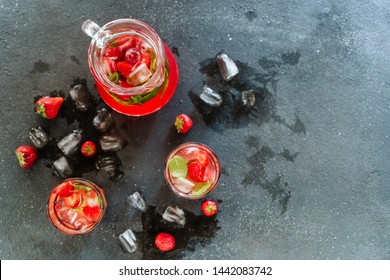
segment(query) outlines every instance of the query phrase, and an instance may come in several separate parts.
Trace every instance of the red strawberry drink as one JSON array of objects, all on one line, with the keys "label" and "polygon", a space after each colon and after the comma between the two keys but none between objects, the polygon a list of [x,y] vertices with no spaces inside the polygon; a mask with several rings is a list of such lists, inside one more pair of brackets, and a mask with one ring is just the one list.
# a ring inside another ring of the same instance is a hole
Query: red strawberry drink
[{"label": "red strawberry drink", "polygon": [[[171,52],[163,43],[155,31],[143,22],[131,19],[119,19],[106,24],[101,28],[90,20],[85,21],[82,28],[85,33],[92,37],[88,57],[90,69],[96,81],[98,90],[104,101],[114,109],[127,115],[139,116],[155,112],[168,102],[174,91],[177,83],[177,67]],[[170,53],[171,60],[167,59],[166,52]]]},{"label": "red strawberry drink", "polygon": [[197,199],[205,196],[215,188],[218,182],[220,174],[220,164],[218,159],[212,150],[205,145],[198,143],[188,142],[179,146],[170,153],[167,159],[165,171],[165,179],[173,191],[173,192],[182,197],[190,199]]},{"label": "red strawberry drink", "polygon": [[103,190],[93,183],[83,179],[77,178],[72,178],[66,180],[51,191],[48,202],[48,212],[49,218],[55,227],[63,233],[72,235],[77,234],[84,234],[89,232],[96,227],[104,215],[107,205]]}]

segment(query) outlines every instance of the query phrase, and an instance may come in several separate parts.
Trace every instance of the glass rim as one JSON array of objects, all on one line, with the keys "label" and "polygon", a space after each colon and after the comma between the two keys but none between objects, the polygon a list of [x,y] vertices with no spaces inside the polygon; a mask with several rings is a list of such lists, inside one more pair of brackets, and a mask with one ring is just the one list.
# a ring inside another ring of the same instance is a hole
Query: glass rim
[{"label": "glass rim", "polygon": [[[165,180],[169,187],[174,193],[180,197],[185,198],[191,200],[196,200],[204,197],[211,193],[215,189],[218,184],[220,177],[220,163],[219,159],[215,153],[210,147],[205,144],[199,142],[193,141],[188,141],[190,142],[185,142],[179,145],[172,150],[167,156],[165,165],[164,174]],[[202,194],[197,196],[193,196],[189,194],[183,193],[178,190],[171,185],[168,167],[168,161],[181,150],[188,147],[194,146],[199,149],[199,146],[209,154],[211,154],[211,159],[214,163],[217,173],[215,180],[210,187],[206,192]]]},{"label": "glass rim", "polygon": [[[73,177],[75,178],[68,178],[64,180],[59,184],[54,187],[50,192],[46,206],[49,219],[54,226],[61,232],[68,235],[83,235],[91,231],[99,224],[103,217],[106,211],[107,206],[107,202],[104,194],[104,190],[95,183],[83,178]],[[87,186],[93,188],[93,189],[101,199],[101,204],[99,205],[101,210],[97,219],[89,226],[85,230],[81,231],[76,229],[73,229],[69,227],[59,219],[53,206],[52,210],[50,205],[55,203],[56,199],[58,195],[53,195],[53,191],[61,184],[68,181],[74,181],[74,180],[82,182],[87,184]]]}]

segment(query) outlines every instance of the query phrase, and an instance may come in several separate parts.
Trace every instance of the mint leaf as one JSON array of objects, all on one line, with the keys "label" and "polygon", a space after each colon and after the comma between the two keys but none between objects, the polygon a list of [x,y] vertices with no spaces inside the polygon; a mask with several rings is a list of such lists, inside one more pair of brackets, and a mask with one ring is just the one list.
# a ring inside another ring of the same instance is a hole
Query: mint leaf
[{"label": "mint leaf", "polygon": [[196,183],[194,189],[191,194],[191,195],[196,196],[202,195],[207,192],[210,187],[212,184],[212,182],[202,182],[200,183]]},{"label": "mint leaf", "polygon": [[183,177],[187,176],[188,169],[186,161],[184,158],[184,157],[176,155],[168,161],[168,167],[170,174],[174,177]]},{"label": "mint leaf", "polygon": [[110,80],[115,83],[118,83],[119,79],[119,75],[118,72],[115,72],[113,73],[108,76],[109,80]]}]

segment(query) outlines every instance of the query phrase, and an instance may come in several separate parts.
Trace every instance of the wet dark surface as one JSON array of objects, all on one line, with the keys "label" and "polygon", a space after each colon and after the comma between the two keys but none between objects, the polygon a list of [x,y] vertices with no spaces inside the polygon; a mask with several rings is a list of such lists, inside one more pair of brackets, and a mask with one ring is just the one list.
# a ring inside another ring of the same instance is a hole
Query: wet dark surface
[{"label": "wet dark surface", "polygon": [[[92,1],[60,1],[0,2],[1,86],[1,135],[0,165],[2,177],[0,188],[0,259],[390,259],[390,214],[389,135],[390,11],[386,1],[320,1],[306,3],[299,1],[229,1],[218,3],[211,1]],[[115,19],[127,17],[140,19],[153,27],[174,53],[179,69],[179,84],[171,101],[158,112],[141,118],[129,117],[112,112],[114,123],[108,132],[123,138],[127,144],[119,152],[107,153],[99,150],[95,158],[86,159],[76,153],[70,160],[75,170],[74,174],[93,181],[104,188],[109,206],[101,224],[86,236],[67,236],[57,231],[47,218],[46,203],[50,190],[62,180],[53,174],[51,165],[61,154],[56,145],[57,141],[75,129],[83,129],[83,139],[97,140],[103,134],[89,126],[97,109],[105,106],[98,96],[87,62],[89,40],[80,29],[84,20],[91,19],[101,25]],[[173,148],[186,141],[198,141],[210,146],[220,159],[222,167],[220,183],[207,198],[220,201],[220,212],[213,218],[205,218],[200,211],[201,201],[189,201],[176,197],[165,184],[163,172],[166,157]],[[28,134],[31,128],[42,126],[51,136],[49,146],[41,150],[37,164],[27,171],[19,167],[14,152],[19,145],[31,143]],[[53,121],[44,120],[34,113],[34,96],[59,95],[67,98],[58,117]],[[88,87],[93,103],[86,112],[77,111],[68,95],[77,78]],[[240,73],[230,82],[222,81],[215,59],[219,52],[225,52],[236,62]],[[185,210],[188,223],[182,228],[163,221],[160,216],[168,205],[175,205]],[[169,253],[161,253],[152,244],[159,231],[171,232],[177,239],[177,248]],[[135,254],[126,254],[119,245],[118,235],[130,227],[136,235],[139,249]],[[222,106],[214,108],[202,103],[199,96],[205,83],[223,96]],[[174,130],[173,120],[181,112],[193,117],[194,125],[189,134],[181,135]],[[112,155],[117,165],[117,177],[109,178],[105,172],[96,170],[96,159]],[[126,201],[127,196],[137,190],[142,193],[150,207],[144,214],[130,207]],[[240,100],[241,91],[253,90],[256,100],[252,108],[245,107]]]}]

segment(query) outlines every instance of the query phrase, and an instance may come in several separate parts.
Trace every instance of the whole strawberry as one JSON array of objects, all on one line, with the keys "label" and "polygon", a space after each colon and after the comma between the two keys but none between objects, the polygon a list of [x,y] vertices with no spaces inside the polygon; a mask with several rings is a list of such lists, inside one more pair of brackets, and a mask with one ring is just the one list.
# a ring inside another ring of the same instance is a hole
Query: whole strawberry
[{"label": "whole strawberry", "polygon": [[158,234],[155,239],[155,244],[158,249],[164,252],[172,250],[175,246],[175,238],[170,234],[163,232],[162,232]]},{"label": "whole strawberry", "polygon": [[218,210],[218,207],[216,202],[211,200],[207,200],[202,203],[201,208],[202,211],[205,216],[212,216],[216,214]]},{"label": "whole strawberry", "polygon": [[189,131],[193,124],[192,120],[188,115],[184,114],[179,114],[181,115],[176,116],[174,123],[175,126],[179,134],[180,133],[186,133]]},{"label": "whole strawberry", "polygon": [[60,97],[43,97],[36,101],[35,108],[36,113],[39,114],[43,117],[49,119],[54,119],[57,115],[61,106],[64,101],[64,98]]},{"label": "whole strawberry", "polygon": [[35,162],[36,161],[38,156],[37,152],[35,148],[31,146],[21,146],[17,148],[15,152],[20,165],[22,168],[27,169],[31,167]]},{"label": "whole strawberry", "polygon": [[91,141],[87,141],[83,143],[81,147],[81,153],[86,157],[92,157],[96,152],[96,145]]}]

